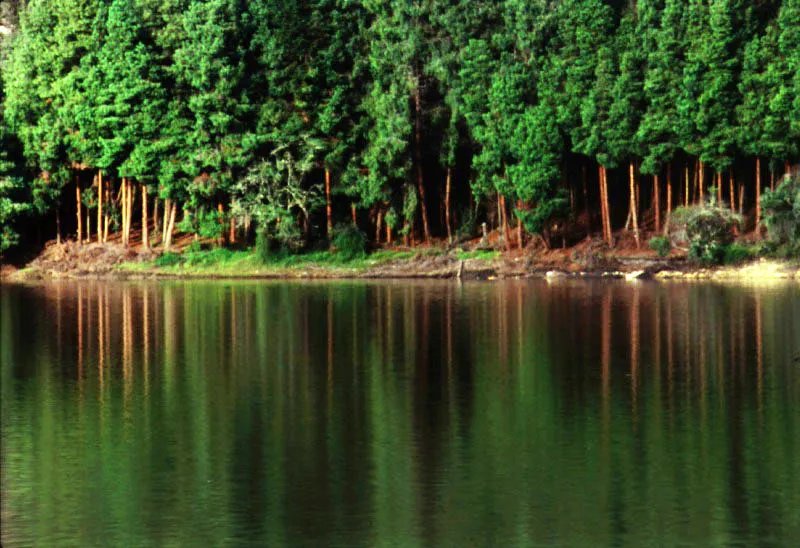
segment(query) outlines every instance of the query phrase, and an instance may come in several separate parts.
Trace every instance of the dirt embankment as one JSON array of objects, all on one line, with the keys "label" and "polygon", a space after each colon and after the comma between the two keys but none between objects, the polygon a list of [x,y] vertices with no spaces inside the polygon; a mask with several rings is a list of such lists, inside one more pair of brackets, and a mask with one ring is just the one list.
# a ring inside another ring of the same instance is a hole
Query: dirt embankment
[{"label": "dirt embankment", "polygon": [[[290,267],[216,271],[213,266],[197,271],[166,271],[151,265],[158,253],[133,247],[127,248],[117,243],[79,245],[74,242],[48,245],[40,255],[19,272],[6,268],[0,272],[0,278],[12,281],[64,279],[237,278],[379,278],[388,279],[433,278],[486,279],[505,278],[545,278],[552,280],[561,278],[686,279],[745,280],[800,279],[800,267],[796,264],[762,260],[736,267],[701,268],[688,262],[684,254],[674,251],[669,257],[661,258],[651,251],[624,245],[612,250],[598,240],[587,240],[571,248],[553,249],[531,246],[525,249],[508,250],[493,256],[462,259],[465,249],[425,249],[413,257],[383,262],[364,268],[350,268],[343,266],[306,264]],[[151,263],[138,268],[130,268],[131,263]]]}]

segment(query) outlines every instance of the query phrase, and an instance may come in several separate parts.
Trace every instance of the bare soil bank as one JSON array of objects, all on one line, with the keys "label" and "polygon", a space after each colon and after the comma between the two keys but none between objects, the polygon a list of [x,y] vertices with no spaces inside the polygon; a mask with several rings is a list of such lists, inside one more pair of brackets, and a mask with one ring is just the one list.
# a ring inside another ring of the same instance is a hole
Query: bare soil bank
[{"label": "bare soil bank", "polygon": [[258,279],[391,279],[457,278],[464,279],[545,278],[550,280],[576,278],[660,279],[769,280],[791,279],[800,281],[800,264],[762,259],[744,265],[709,268],[703,268],[689,262],[684,254],[674,251],[669,257],[661,258],[651,251],[632,249],[628,245],[610,251],[599,241],[587,241],[573,248],[548,250],[540,249],[511,250],[488,258],[473,258],[445,248],[421,248],[401,258],[372,263],[368,261],[352,265],[345,263],[340,265],[305,263],[294,265],[264,265],[217,269],[213,263],[196,269],[179,270],[157,267],[153,261],[159,255],[152,251],[142,251],[117,244],[77,244],[73,242],[48,245],[41,254],[24,268],[17,270],[7,266],[0,269],[0,276],[4,281],[17,282],[54,279],[106,279],[119,280],[140,279],[227,278]]}]

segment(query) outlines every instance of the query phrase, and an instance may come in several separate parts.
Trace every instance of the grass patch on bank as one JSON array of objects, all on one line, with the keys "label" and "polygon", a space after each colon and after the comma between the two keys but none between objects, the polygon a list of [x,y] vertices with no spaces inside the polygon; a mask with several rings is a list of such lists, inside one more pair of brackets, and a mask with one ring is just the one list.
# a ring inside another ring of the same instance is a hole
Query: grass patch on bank
[{"label": "grass patch on bank", "polygon": [[[178,275],[192,275],[253,276],[290,271],[300,271],[313,268],[322,269],[356,271],[394,262],[443,255],[445,251],[437,248],[405,249],[384,249],[362,254],[352,254],[330,251],[314,251],[294,254],[277,252],[264,261],[254,248],[243,250],[232,250],[224,248],[202,250],[187,249],[183,253],[167,252],[151,261],[125,263],[119,266],[120,270],[145,273],[157,272]],[[481,258],[488,257],[487,252],[471,252],[463,255],[467,258]],[[489,252],[493,258],[497,252]]]},{"label": "grass patch on bank", "polygon": [[496,259],[501,255],[501,251],[491,250],[473,250],[469,251],[459,250],[456,253],[456,257],[460,260],[481,260],[490,261]]}]

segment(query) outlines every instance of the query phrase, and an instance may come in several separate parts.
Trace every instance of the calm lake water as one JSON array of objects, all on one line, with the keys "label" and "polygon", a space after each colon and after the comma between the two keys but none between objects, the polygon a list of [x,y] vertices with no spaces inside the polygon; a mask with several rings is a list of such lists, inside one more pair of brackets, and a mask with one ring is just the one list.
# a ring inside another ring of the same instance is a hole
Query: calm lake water
[{"label": "calm lake water", "polygon": [[0,286],[0,373],[2,404],[2,482],[0,489],[3,546],[592,546],[800,546],[800,285],[760,288],[686,284],[558,283],[521,281],[497,283],[334,282],[66,283],[27,287]]}]

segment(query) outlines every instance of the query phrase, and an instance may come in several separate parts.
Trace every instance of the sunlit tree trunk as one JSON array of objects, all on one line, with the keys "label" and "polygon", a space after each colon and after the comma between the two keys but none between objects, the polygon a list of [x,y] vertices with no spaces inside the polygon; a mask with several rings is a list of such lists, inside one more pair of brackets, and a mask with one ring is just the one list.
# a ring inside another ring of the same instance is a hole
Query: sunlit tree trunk
[{"label": "sunlit tree trunk", "polygon": [[167,231],[169,223],[169,219],[171,211],[171,198],[166,198],[164,202],[163,224],[162,229],[162,246],[166,247]]},{"label": "sunlit tree trunk", "polygon": [[500,197],[500,206],[502,223],[503,233],[503,238],[506,250],[510,250],[509,232],[509,228],[507,216],[505,196],[501,194]]},{"label": "sunlit tree trunk", "polygon": [[103,196],[102,171],[99,169],[97,177],[97,184],[98,190],[97,194],[98,198],[97,205],[97,243],[102,243],[103,234],[102,233],[102,222],[103,214],[102,216],[103,204]]},{"label": "sunlit tree trunk", "polygon": [[417,185],[420,198],[420,203],[422,215],[424,235],[426,243],[430,241],[430,232],[426,199],[425,194],[423,175],[421,144],[421,136],[422,118],[420,89],[418,84],[415,89],[414,101],[415,103],[415,148],[417,168]]},{"label": "sunlit tree trunk", "polygon": [[720,208],[724,205],[723,197],[723,180],[722,171],[718,171],[716,179],[717,179],[717,202]]},{"label": "sunlit tree trunk", "polygon": [[153,228],[154,236],[158,237],[159,221],[159,200],[156,194],[153,206],[154,206],[153,219]]},{"label": "sunlit tree trunk", "polygon": [[332,235],[333,227],[331,188],[331,174],[329,169],[325,169],[325,185],[326,207],[327,232],[329,239]]},{"label": "sunlit tree trunk", "polygon": [[121,242],[123,246],[127,246],[126,230],[127,224],[127,201],[128,203],[127,194],[128,191],[126,178],[122,178],[121,187],[121,224],[122,222],[121,230]]},{"label": "sunlit tree trunk", "polygon": [[76,201],[77,233],[77,241],[80,245],[82,242],[83,233],[82,226],[82,218],[81,195],[80,180],[76,177]]},{"label": "sunlit tree trunk", "polygon": [[377,213],[375,238],[376,244],[380,244],[381,233],[382,231],[383,214],[383,210],[379,206]]},{"label": "sunlit tree trunk", "polygon": [[655,175],[653,180],[654,182],[654,198],[655,220],[655,228],[656,232],[660,232],[661,228],[660,210],[660,196],[659,179],[659,175]]},{"label": "sunlit tree trunk", "polygon": [[448,241],[451,244],[453,240],[452,236],[451,215],[451,208],[450,204],[451,198],[451,173],[452,169],[448,166],[447,170],[445,192],[445,212]]},{"label": "sunlit tree trunk", "polygon": [[582,185],[584,204],[585,213],[587,226],[587,238],[591,238],[591,231],[592,227],[588,196],[587,175],[587,170],[585,165],[582,165]]},{"label": "sunlit tree trunk", "polygon": [[[523,239],[523,229],[520,216],[517,219],[517,239],[518,249],[522,249],[524,244]],[[522,202],[521,200],[517,202],[517,209],[520,210],[522,209]]]},{"label": "sunlit tree trunk", "polygon": [[604,239],[610,247],[612,244],[612,235],[609,204],[607,178],[607,169],[601,165],[599,167],[599,181],[601,201],[601,211]]},{"label": "sunlit tree trunk", "polygon": [[172,203],[170,209],[169,215],[169,219],[165,233],[164,248],[165,250],[169,250],[171,246],[175,222],[176,212],[176,204]]},{"label": "sunlit tree trunk", "polygon": [[148,212],[147,189],[146,184],[141,184],[142,200],[142,249],[149,250],[149,238],[148,221],[149,223]]},{"label": "sunlit tree trunk", "polygon": [[666,222],[667,227],[670,222],[671,218],[672,206],[673,201],[672,190],[672,175],[671,164],[667,164],[667,199]]},{"label": "sunlit tree trunk", "polygon": [[729,182],[730,202],[731,210],[734,211],[736,210],[735,204],[736,202],[735,198],[734,181],[734,175],[732,170],[729,176]]},{"label": "sunlit tree trunk", "polygon": [[637,248],[640,248],[640,240],[638,224],[638,220],[636,199],[635,176],[635,167],[632,161],[629,164],[629,174],[630,196],[630,209],[632,221],[634,236]]},{"label": "sunlit tree trunk", "polygon": [[[106,244],[108,240],[109,227],[110,223],[110,215],[106,212],[104,215],[103,241]],[[111,204],[111,193],[110,184],[107,180],[104,184],[105,200],[107,204]]]},{"label": "sunlit tree trunk", "polygon": [[687,164],[685,167],[685,185],[684,202],[684,206],[688,208],[690,201],[690,190],[689,167]]},{"label": "sunlit tree trunk", "polygon": [[761,161],[759,156],[756,159],[756,218],[755,227],[756,235],[760,237],[761,233],[760,227],[761,219]]},{"label": "sunlit tree trunk", "polygon": [[699,198],[699,202],[702,204],[704,200],[704,165],[702,161],[698,159],[698,180]]}]

